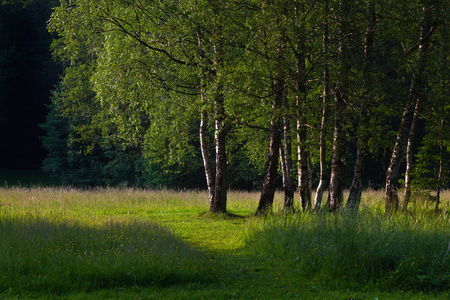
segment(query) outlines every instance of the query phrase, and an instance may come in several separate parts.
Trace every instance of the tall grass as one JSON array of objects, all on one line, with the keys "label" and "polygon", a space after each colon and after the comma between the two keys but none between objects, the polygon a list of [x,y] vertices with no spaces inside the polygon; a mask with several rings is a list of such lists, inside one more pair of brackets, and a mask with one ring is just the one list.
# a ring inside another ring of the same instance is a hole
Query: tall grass
[{"label": "tall grass", "polygon": [[159,207],[164,207],[160,201],[167,201],[178,207],[182,206],[171,192],[160,192],[159,196],[142,191],[124,190],[83,191],[79,190],[27,189],[14,188],[8,190],[0,189],[0,196],[2,200],[0,211],[0,291],[22,291],[59,294],[75,291],[83,291],[122,286],[145,286],[210,280],[212,275],[208,267],[208,261],[204,255],[163,228],[150,219],[142,217],[141,213],[155,209],[159,200]]},{"label": "tall grass", "polygon": [[391,290],[396,289],[428,292],[450,289],[450,255],[447,251],[450,240],[450,213],[447,200],[439,214],[433,214],[427,203],[415,203],[414,212],[400,212],[394,215],[385,215],[382,211],[381,201],[382,195],[373,191],[366,191],[362,208],[357,216],[341,211],[332,214],[326,213],[309,214],[299,213],[292,217],[279,215],[270,217],[259,223],[254,224],[247,237],[248,244],[256,249],[263,249],[269,255],[291,261],[296,271],[301,273],[307,278],[314,278],[331,286],[353,288],[363,286]]}]

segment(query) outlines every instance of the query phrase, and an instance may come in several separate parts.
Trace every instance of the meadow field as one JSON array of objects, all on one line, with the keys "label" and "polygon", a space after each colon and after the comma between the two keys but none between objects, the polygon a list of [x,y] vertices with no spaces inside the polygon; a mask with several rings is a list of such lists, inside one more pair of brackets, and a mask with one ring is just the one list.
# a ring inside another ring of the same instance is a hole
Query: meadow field
[{"label": "meadow field", "polygon": [[247,192],[230,192],[228,203],[229,215],[213,215],[208,213],[208,195],[202,191],[184,191],[124,189],[97,189],[85,190],[65,188],[11,187],[0,189],[0,299],[284,299],[449,299],[450,285],[450,212],[449,208],[450,192],[444,192],[440,212],[433,212],[434,204],[427,201],[427,197],[416,197],[408,212],[399,212],[394,215],[384,215],[383,192],[370,190],[364,192],[362,205],[357,217],[342,211],[334,213],[321,212],[316,214],[299,212],[287,216],[281,213],[282,193],[277,193],[273,214],[266,217],[253,217],[260,194]]}]

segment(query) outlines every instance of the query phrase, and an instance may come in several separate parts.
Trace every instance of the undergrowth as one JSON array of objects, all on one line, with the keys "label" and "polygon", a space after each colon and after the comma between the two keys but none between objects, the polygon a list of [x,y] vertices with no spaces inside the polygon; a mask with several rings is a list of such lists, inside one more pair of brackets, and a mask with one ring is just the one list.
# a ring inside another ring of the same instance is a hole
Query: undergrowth
[{"label": "undergrowth", "polygon": [[328,286],[338,288],[358,289],[363,286],[383,290],[392,291],[437,292],[450,290],[450,254],[448,250],[450,239],[450,215],[446,209],[436,216],[425,209],[417,210],[414,215],[409,212],[399,212],[394,215],[386,215],[379,212],[379,207],[375,206],[364,206],[357,215],[340,211],[332,213],[322,212],[314,214],[308,213],[298,213],[293,216],[273,215],[254,223],[246,238],[247,245],[256,250],[260,249],[266,254],[281,259],[292,261],[293,269],[302,273],[305,278],[313,278],[321,282],[326,282]]}]

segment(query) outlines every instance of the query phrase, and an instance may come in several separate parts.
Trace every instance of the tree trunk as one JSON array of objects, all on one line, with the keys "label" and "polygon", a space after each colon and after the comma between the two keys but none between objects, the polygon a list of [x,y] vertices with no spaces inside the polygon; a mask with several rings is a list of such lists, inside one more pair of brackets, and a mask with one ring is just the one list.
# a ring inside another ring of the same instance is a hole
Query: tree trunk
[{"label": "tree trunk", "polygon": [[[438,174],[437,191],[436,197],[435,210],[437,213],[439,210],[440,198],[442,182],[443,170],[443,160],[444,150],[443,152],[444,146],[444,140],[441,136],[440,141],[440,146],[439,144],[440,150],[439,170]],[[444,120],[442,118],[441,123],[442,129],[443,127]],[[443,134],[443,132],[440,133]]]},{"label": "tree trunk", "polygon": [[[209,204],[211,209],[213,204],[214,192],[214,180],[213,173],[208,152],[207,139],[207,115],[206,110],[202,108],[201,111],[201,115],[199,133],[200,144],[203,163],[205,174],[209,197]],[[200,87],[200,96],[201,104],[204,105],[206,101],[205,96],[205,77],[206,70],[202,68],[201,70]],[[201,60],[205,59],[204,58],[204,51],[202,45],[202,40],[203,36],[201,32],[197,31],[198,54]]]},{"label": "tree trunk", "polygon": [[398,210],[399,200],[397,190],[397,182],[401,160],[402,155],[403,151],[408,139],[409,133],[411,126],[414,113],[414,108],[410,105],[405,108],[400,126],[389,165],[386,174],[385,201],[385,209],[386,213],[394,212]]},{"label": "tree trunk", "polygon": [[308,155],[307,159],[308,173],[308,188],[309,194],[308,196],[310,200],[309,201],[309,208],[311,208],[311,202],[313,186],[313,170],[311,158],[310,152],[311,154],[311,148],[309,144],[307,147]]},{"label": "tree trunk", "polygon": [[306,137],[306,128],[303,124],[304,118],[300,113],[297,123],[297,130],[298,152],[298,177],[299,193],[302,209],[304,211],[310,209],[311,205],[311,194],[309,182],[309,176],[310,174],[308,166],[309,154],[307,150],[307,145],[305,145]]},{"label": "tree trunk", "polygon": [[443,178],[443,174],[444,154],[444,133],[445,135],[444,129],[445,107],[445,103],[446,87],[445,82],[444,80],[443,86],[441,111],[440,129],[439,132],[440,135],[439,140],[439,158],[440,156],[439,163],[439,170],[438,175],[437,190],[435,207],[435,211],[438,212],[439,209],[440,199],[441,190]]},{"label": "tree trunk", "polygon": [[406,163],[405,182],[404,195],[402,209],[406,210],[410,200],[411,196],[411,174],[413,162],[413,147],[415,131],[419,110],[419,104],[421,100],[417,99],[416,104],[414,111],[411,127],[409,133],[407,144],[406,155]]},{"label": "tree trunk", "polygon": [[430,11],[430,6],[424,8],[424,14],[422,20],[420,37],[416,65],[416,67],[412,78],[406,106],[403,113],[402,119],[388,168],[386,174],[385,199],[385,211],[388,213],[398,210],[399,202],[397,190],[397,182],[402,155],[408,140],[409,134],[413,120],[415,108],[423,85],[423,75],[425,68],[426,56],[428,49],[431,32]]},{"label": "tree trunk", "polygon": [[[297,151],[298,161],[298,183],[299,193],[302,210],[304,211],[311,208],[311,192],[309,182],[309,175],[310,175],[308,163],[309,159],[309,154],[306,142],[307,140],[307,136],[306,117],[304,112],[306,103],[306,95],[307,91],[306,84],[306,79],[304,75],[306,67],[305,62],[305,58],[303,55],[299,55],[297,62],[297,94],[296,98],[297,112],[297,141],[298,147]],[[301,53],[302,49],[299,50]]]},{"label": "tree trunk", "polygon": [[365,163],[367,155],[367,151],[362,146],[358,146],[356,159],[354,168],[354,172],[346,208],[354,212],[358,211],[360,204],[363,185],[363,179],[365,167]]},{"label": "tree trunk", "polygon": [[226,144],[226,139],[227,131],[224,125],[224,109],[223,96],[220,86],[219,93],[216,97],[215,106],[215,144],[216,166],[216,172],[214,192],[213,202],[210,208],[210,212],[221,213],[226,213],[227,195],[227,167]]},{"label": "tree trunk", "polygon": [[[219,76],[219,71],[222,66],[222,55],[223,57],[221,41],[217,40],[214,46],[214,70],[213,78],[216,90],[214,95],[215,125],[215,144],[216,168],[214,194],[212,204],[210,207],[210,211],[216,213],[226,213],[227,211],[226,207],[227,203],[227,191],[228,187],[227,180],[227,166],[226,143],[227,129],[225,123],[225,116],[224,97],[222,80]],[[219,23],[218,27],[218,31],[221,32],[221,26]]]},{"label": "tree trunk", "polygon": [[345,119],[344,114],[345,116],[346,105],[341,91],[338,87],[333,90],[335,101],[334,133],[333,136],[333,148],[330,183],[329,190],[329,210],[333,211],[340,207],[343,202],[343,189],[345,174],[345,134],[343,124]]},{"label": "tree trunk", "polygon": [[294,207],[294,194],[295,190],[293,178],[293,171],[292,152],[291,137],[290,133],[291,127],[290,128],[289,109],[289,102],[284,92],[282,101],[283,111],[283,124],[284,152],[282,147],[280,147],[280,152],[283,170],[283,178],[284,200],[284,212],[287,213],[291,212],[295,212]]},{"label": "tree trunk", "polygon": [[203,162],[205,173],[207,186],[209,195],[209,199],[210,207],[212,206],[214,193],[214,182],[212,170],[208,153],[208,149],[206,139],[206,133],[207,127],[206,123],[207,119],[206,112],[202,109],[201,115],[199,135],[200,135],[200,141],[201,151]]},{"label": "tree trunk", "polygon": [[340,0],[338,22],[340,23],[339,30],[340,41],[338,47],[338,78],[335,87],[333,88],[334,100],[334,106],[335,110],[334,115],[333,152],[332,155],[331,174],[329,190],[329,210],[333,211],[340,207],[343,202],[343,189],[345,173],[345,149],[346,135],[344,127],[344,123],[346,120],[346,88],[348,77],[348,71],[350,67],[350,54],[348,50],[348,38],[346,37],[350,32],[348,27],[349,3],[345,0]]},{"label": "tree trunk", "polygon": [[258,207],[256,213],[258,215],[266,214],[272,210],[273,203],[276,186],[278,164],[278,160],[281,137],[280,124],[278,114],[282,104],[284,84],[281,80],[275,78],[273,88],[275,92],[275,98],[272,107],[272,115],[270,129],[268,162],[261,194]]},{"label": "tree trunk", "polygon": [[314,201],[314,211],[319,210],[321,206],[323,195],[323,190],[325,189],[325,185],[327,177],[326,156],[326,125],[328,110],[328,103],[327,98],[329,94],[329,70],[327,53],[328,49],[328,17],[329,11],[328,0],[326,0],[324,4],[324,19],[323,52],[323,84],[322,107],[322,112],[320,130],[319,147],[320,155],[320,172],[319,183],[317,187],[315,196]]},{"label": "tree trunk", "polygon": [[359,208],[363,186],[363,179],[365,171],[365,166],[368,153],[368,134],[369,116],[366,97],[367,98],[371,91],[367,91],[370,85],[370,79],[373,62],[373,39],[376,23],[375,4],[370,1],[367,1],[366,20],[366,29],[364,43],[364,58],[362,75],[363,79],[363,85],[360,104],[360,113],[358,139],[358,145],[353,177],[347,204],[347,208],[352,211],[357,212]]}]

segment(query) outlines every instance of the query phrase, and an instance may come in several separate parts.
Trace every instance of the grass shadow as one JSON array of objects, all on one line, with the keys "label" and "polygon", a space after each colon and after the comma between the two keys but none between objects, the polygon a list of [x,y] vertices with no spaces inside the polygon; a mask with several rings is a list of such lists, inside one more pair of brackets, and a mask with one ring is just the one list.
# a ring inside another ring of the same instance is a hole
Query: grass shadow
[{"label": "grass shadow", "polygon": [[245,215],[241,215],[233,213],[228,212],[226,213],[216,213],[209,211],[205,211],[207,212],[202,212],[198,215],[201,217],[213,219],[223,220],[232,219],[242,219],[240,220],[247,219],[253,217],[253,215],[251,214]]},{"label": "grass shadow", "polygon": [[12,219],[0,218],[0,235],[2,239],[0,246],[0,291],[20,291],[20,293],[30,293],[62,295],[76,291],[91,291],[101,289],[138,286],[167,286],[192,282],[210,282],[214,280],[214,274],[207,256],[154,222],[146,221],[123,222],[112,219],[96,224],[81,224],[74,222],[25,217]]}]

